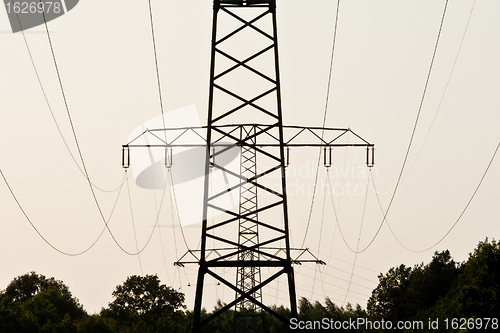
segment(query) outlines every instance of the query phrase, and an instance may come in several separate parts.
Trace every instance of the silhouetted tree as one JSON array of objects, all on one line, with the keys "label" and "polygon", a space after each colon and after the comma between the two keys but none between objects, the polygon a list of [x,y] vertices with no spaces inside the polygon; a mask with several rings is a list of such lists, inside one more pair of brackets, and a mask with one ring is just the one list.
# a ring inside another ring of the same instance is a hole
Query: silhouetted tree
[{"label": "silhouetted tree", "polygon": [[77,331],[77,321],[86,316],[86,313],[78,302],[78,300],[72,296],[67,286],[53,278],[48,279],[44,276],[32,272],[15,278],[0,294],[0,332],[28,332],[32,333],[41,332],[53,332],[68,333]]},{"label": "silhouetted tree", "polygon": [[113,320],[113,328],[119,332],[136,332],[140,333],[159,332],[182,332],[186,331],[186,323],[184,311],[186,307],[184,304],[184,294],[176,291],[170,287],[161,284],[157,275],[150,275],[140,276],[134,275],[128,277],[126,281],[122,285],[118,285],[112,294],[115,299],[109,304],[109,308],[101,310],[101,316],[105,318],[109,318]]}]

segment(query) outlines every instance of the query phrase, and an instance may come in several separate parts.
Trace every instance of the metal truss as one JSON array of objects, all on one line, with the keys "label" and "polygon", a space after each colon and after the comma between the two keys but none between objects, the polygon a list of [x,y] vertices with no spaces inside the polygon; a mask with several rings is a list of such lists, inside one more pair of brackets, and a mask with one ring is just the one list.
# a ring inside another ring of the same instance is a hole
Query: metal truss
[{"label": "metal truss", "polygon": [[[291,315],[297,318],[297,310],[293,264],[309,263],[325,264],[306,249],[295,249],[290,246],[288,209],[285,171],[289,160],[289,149],[297,147],[323,147],[326,166],[331,162],[331,147],[365,147],[367,152],[367,165],[372,166],[374,162],[374,146],[349,129],[294,126],[283,126],[282,113],[276,23],[276,0],[214,0],[208,117],[207,126],[149,129],[123,147],[122,165],[129,168],[131,149],[145,147],[165,150],[165,156],[172,156],[171,150],[180,147],[205,147],[204,194],[200,250],[189,250],[174,264],[181,266],[191,263],[199,264],[193,318],[193,332],[206,331],[206,324],[226,311],[235,308],[235,331],[242,332],[263,331],[262,312],[267,312],[288,324],[290,318],[284,318],[262,302],[263,289],[280,279],[285,281],[289,296]],[[208,275],[235,292],[235,299],[203,320],[201,316],[204,282]],[[224,153],[235,147],[240,148],[241,168],[236,171],[226,167],[223,160]],[[214,172],[222,172],[224,176],[236,180],[236,184],[222,190],[215,190],[211,182]],[[239,200],[237,207],[229,207],[219,204],[219,200],[238,190]],[[220,273],[220,268],[233,269],[237,281],[229,281]],[[218,31],[219,19],[231,20],[230,30]],[[208,210],[220,211],[220,215],[213,221],[208,219]],[[135,140],[147,135],[147,144],[139,144]],[[237,51],[229,46],[233,41],[240,47]],[[270,267],[268,275],[264,276],[262,267]]]}]

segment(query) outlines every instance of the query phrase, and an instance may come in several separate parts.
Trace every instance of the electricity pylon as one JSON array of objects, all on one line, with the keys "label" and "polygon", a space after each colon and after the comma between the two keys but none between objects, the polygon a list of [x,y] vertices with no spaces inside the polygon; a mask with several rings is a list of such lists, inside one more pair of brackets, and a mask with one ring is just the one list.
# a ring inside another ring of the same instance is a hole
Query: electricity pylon
[{"label": "electricity pylon", "polygon": [[[204,194],[201,239],[201,249],[189,250],[175,264],[181,266],[188,263],[199,264],[193,318],[193,332],[202,332],[206,324],[226,311],[233,308],[235,312],[234,330],[240,332],[254,332],[263,331],[263,310],[288,324],[290,318],[283,317],[262,302],[262,290],[272,282],[284,277],[287,286],[292,317],[297,317],[297,310],[293,264],[308,262],[325,264],[306,249],[292,248],[290,244],[286,180],[286,169],[290,147],[323,147],[326,167],[331,164],[331,147],[367,147],[367,163],[370,167],[374,162],[374,146],[348,129],[293,126],[284,126],[282,122],[282,110],[277,38],[276,11],[276,0],[214,0],[208,112],[207,126],[147,130],[142,134],[149,136],[149,145],[141,145],[130,142],[122,147],[124,168],[130,165],[130,147],[164,148],[168,151],[177,147],[205,147]],[[202,298],[207,274],[235,292],[235,299],[205,319],[201,320]],[[238,180],[237,184],[215,192],[211,181],[214,171],[222,172],[227,177]],[[241,167],[238,173],[225,167],[224,154],[236,147],[240,150]],[[218,200],[239,190],[239,201],[237,209],[221,205]],[[179,138],[190,133],[196,133],[201,142],[179,143]],[[234,269],[236,282],[229,281],[219,273],[219,269]],[[221,213],[216,222],[209,223],[208,210],[215,210]],[[161,131],[177,132],[174,140],[162,139]],[[265,266],[275,271],[264,278],[261,270]],[[226,20],[223,31],[218,31],[220,19]],[[356,142],[346,142],[347,133],[351,133]],[[212,240],[214,245],[210,247],[207,240]]]}]

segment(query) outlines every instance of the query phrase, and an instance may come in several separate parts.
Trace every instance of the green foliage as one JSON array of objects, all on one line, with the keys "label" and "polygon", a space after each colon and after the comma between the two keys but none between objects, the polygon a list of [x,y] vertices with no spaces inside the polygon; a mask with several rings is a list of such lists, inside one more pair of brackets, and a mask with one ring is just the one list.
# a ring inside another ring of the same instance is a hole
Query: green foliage
[{"label": "green foliage", "polygon": [[[366,318],[366,312],[357,304],[356,308],[353,308],[351,304],[347,302],[346,308],[340,307],[335,304],[327,297],[325,300],[325,307],[318,300],[312,303],[304,297],[299,300],[298,313],[298,320],[303,321],[321,321],[325,318],[335,321],[344,322],[350,319],[356,320],[356,318]],[[348,330],[351,331],[359,331],[357,330]],[[342,332],[346,330],[339,330]],[[332,329],[331,331],[336,331]]]},{"label": "green foliage", "polygon": [[453,283],[453,287],[447,295],[441,299],[433,306],[423,313],[423,315],[431,315],[437,318],[482,318],[486,317],[493,318],[500,318],[500,243],[494,240],[490,243],[486,238],[485,242],[480,242],[474,252],[469,255],[469,259],[463,266],[463,270]]},{"label": "green foliage", "polygon": [[0,292],[0,332],[28,332],[32,333],[41,332],[59,332],[63,333],[70,332],[77,332],[76,322],[87,314],[77,300],[73,298],[67,286],[53,278],[48,279],[44,276],[33,272],[15,278],[4,291]]},{"label": "green foliage", "polygon": [[[443,323],[445,319],[458,318],[500,318],[500,243],[494,240],[490,242],[486,239],[477,246],[466,262],[459,264],[453,260],[449,251],[436,252],[428,264],[421,264],[410,267],[402,265],[390,269],[387,273],[378,275],[379,284],[373,291],[365,311],[359,306],[339,307],[326,297],[324,305],[317,301],[312,302],[305,298],[298,299],[298,321],[320,321],[324,318],[341,322],[363,318],[389,321],[421,321],[428,324],[429,318]],[[68,287],[60,281],[33,272],[15,278],[0,294],[0,333],[127,333],[190,332],[193,313],[185,310],[184,294],[162,284],[156,275],[131,276],[113,291],[114,300],[100,314],[88,315],[70,292]],[[228,309],[202,328],[205,332],[216,333],[232,332],[235,326],[234,309]],[[270,333],[290,332],[289,324],[264,311],[255,313],[262,319],[257,321],[258,329]],[[219,300],[211,313],[202,308],[201,320],[208,318],[226,305]],[[290,309],[273,305],[270,309],[285,318],[292,318]],[[253,324],[251,317],[243,317],[242,323]],[[437,331],[447,332],[442,324]],[[432,332],[425,327],[422,332]],[[255,314],[249,309],[249,315]]]},{"label": "green foliage", "polygon": [[[202,332],[213,333],[228,333],[233,331],[233,326],[234,312],[231,308],[230,310],[224,312],[206,324],[202,326]],[[208,318],[227,305],[218,300],[212,312],[208,313],[204,307],[201,311],[200,318],[201,322]],[[192,314],[190,311],[189,320],[190,327],[191,327],[192,321]]]},{"label": "green foliage", "polygon": [[[395,268],[391,268],[387,273],[379,275],[379,284],[372,293],[367,305],[367,311],[369,316],[375,319],[398,320],[420,320],[427,323],[429,319],[439,319],[442,324],[445,319],[460,318],[500,318],[500,243],[494,240],[490,243],[486,238],[485,242],[480,242],[477,247],[465,263],[459,264],[452,260],[449,251],[436,252],[431,262],[426,265],[417,265],[412,268],[401,265]],[[446,331],[441,326],[440,331]]]},{"label": "green foliage", "polygon": [[123,284],[116,287],[112,294],[115,299],[109,305],[109,309],[102,309],[101,316],[105,318],[111,319],[113,330],[121,332],[139,332],[143,333],[154,332],[163,332],[186,331],[186,324],[184,320],[184,295],[165,285],[161,284],[157,275],[150,275],[140,276],[135,275],[128,277]]},{"label": "green foliage", "polygon": [[392,321],[399,320],[404,314],[402,312],[411,300],[408,296],[408,291],[410,282],[410,278],[412,271],[411,267],[408,267],[403,264],[395,268],[391,268],[385,275],[379,273],[379,284],[373,292],[367,304],[367,311],[370,316],[376,318],[384,318]]},{"label": "green foliage", "polygon": [[[288,323],[285,324],[274,316],[266,312],[263,313],[264,318],[264,322],[265,332],[274,333],[282,333],[290,331]],[[285,318],[291,318],[291,313],[290,309],[286,308],[282,305],[278,307],[274,305],[269,308],[279,315]]]},{"label": "green foliage", "polygon": [[440,253],[436,252],[431,262],[425,266],[422,264],[413,266],[413,268],[402,265],[395,268],[391,268],[385,275],[381,274],[378,276],[380,284],[376,287],[367,303],[367,311],[370,316],[377,319],[385,319],[394,322],[401,320],[407,320],[413,318],[419,312],[433,306],[437,301],[448,293],[457,277],[463,269],[451,258],[450,252],[446,250]]}]

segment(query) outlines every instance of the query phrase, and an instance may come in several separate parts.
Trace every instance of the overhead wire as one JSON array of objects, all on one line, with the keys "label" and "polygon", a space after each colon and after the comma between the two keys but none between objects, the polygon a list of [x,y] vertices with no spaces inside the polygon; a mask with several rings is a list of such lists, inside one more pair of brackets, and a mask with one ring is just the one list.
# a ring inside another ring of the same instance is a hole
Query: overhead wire
[{"label": "overhead wire", "polygon": [[[166,126],[165,127],[164,109],[162,95],[160,75],[159,70],[157,52],[155,37],[154,25],[152,8],[151,1],[152,0],[148,0],[149,15],[150,19],[150,24],[152,40],[154,57],[155,67],[157,82],[158,94],[163,125],[164,129]],[[166,138],[166,132],[165,135],[165,141],[167,141]]]},{"label": "overhead wire", "polygon": [[[180,217],[178,204],[175,192],[175,190],[173,190],[172,193],[173,201],[175,205],[175,210],[177,214],[177,219],[181,232],[182,237],[187,250],[191,249],[190,248],[188,244],[185,236],[184,229],[182,225]],[[170,171],[169,169],[168,174],[170,178],[172,189],[173,187],[173,176],[171,170]]]},{"label": "overhead wire", "polygon": [[[423,91],[414,125],[403,163],[392,195],[387,208],[384,214],[381,222],[375,234],[371,240],[366,247],[359,251],[354,250],[347,242],[345,238],[339,223],[338,216],[334,205],[334,211],[338,226],[343,240],[346,245],[351,252],[357,253],[361,253],[367,250],[371,245],[378,235],[384,222],[386,219],[393,202],[400,183],[401,181],[403,172],[408,159],[409,154],[413,141],[426,94],[430,78],[432,71],[435,58],[437,51],[446,14],[448,5],[448,0],[446,0],[440,24],[434,49]],[[329,187],[331,193],[331,183]],[[328,184],[329,182],[328,178],[327,180]],[[334,204],[332,199],[333,206]],[[370,171],[371,174],[371,168]]]},{"label": "overhead wire", "polygon": [[[338,288],[343,290],[347,290],[347,288],[339,286],[329,282],[325,281],[325,284]],[[355,291],[351,291],[351,293],[357,294],[364,297],[369,297],[368,295],[360,293]],[[312,279],[312,277],[304,273],[300,273],[299,275],[303,275],[305,277],[309,279]],[[339,280],[346,282],[348,282],[348,280],[340,279]],[[374,288],[365,287],[365,288],[371,290]],[[360,285],[358,286],[364,287]]]},{"label": "overhead wire", "polygon": [[[371,178],[375,194],[381,211],[384,216],[382,222],[379,226],[375,234],[372,238],[370,242],[361,250],[353,250],[351,246],[347,242],[342,231],[339,221],[337,213],[334,206],[334,214],[343,240],[345,244],[350,251],[354,253],[361,253],[367,250],[371,245],[375,239],[378,235],[384,222],[386,223],[391,233],[400,245],[406,249],[412,252],[418,253],[425,252],[433,248],[443,241],[450,233],[455,227],[461,219],[470,205],[482,184],[495,158],[497,153],[500,146],[500,141],[491,157],[487,166],[479,182],[464,208],[461,212],[459,216],[454,223],[441,239],[431,246],[425,249],[421,250],[415,250],[410,248],[403,243],[397,236],[388,222],[387,218],[384,214],[384,212],[377,189],[375,183],[374,178],[371,174],[371,168],[369,178]],[[332,206],[334,204],[332,199]],[[330,187],[329,187],[331,192],[331,185]],[[328,184],[328,178],[327,181]]]},{"label": "overhead wire", "polygon": [[[80,166],[76,160],[66,140],[58,123],[49,101],[44,88],[33,57],[22,26],[18,13],[15,13],[20,27],[24,42],[38,82],[43,95],[54,123],[65,146],[73,161],[83,176],[87,177],[85,173]],[[112,190],[106,190],[96,185],[96,184],[89,180],[94,187],[99,190],[103,192],[114,192],[120,189],[124,185],[124,181],[116,188]],[[12,4],[14,4],[13,0],[10,0]]]},{"label": "overhead wire", "polygon": [[[356,250],[357,251],[359,250],[360,241],[362,232],[364,219],[366,210],[366,206],[368,195],[368,189],[369,179],[367,182],[367,186],[365,190],[365,198],[363,208],[361,221],[360,226],[357,243]],[[350,289],[354,272],[356,265],[358,253],[356,252],[355,255],[348,286],[347,289],[343,304],[346,302]]]},{"label": "overhead wire", "polygon": [[[100,215],[105,225],[104,232],[107,229],[115,242],[126,254],[133,254],[124,250],[117,241],[109,228],[108,223],[105,218],[93,189],[94,187],[105,192],[112,192],[119,190],[112,212],[114,211],[124,183],[129,179],[125,172],[125,175],[120,186],[113,190],[108,191],[101,188],[94,184],[89,177],[80,147],[69,109],[57,62],[44,12],[42,13],[46,32],[59,84],[73,135],[82,164],[83,170],[80,167],[73,156],[58,124],[49,102],[39,75],[25,35],[18,15],[16,14],[21,30],[26,47],[41,89],[55,124],[64,143],[73,160],[86,179],[89,185]],[[69,253],[58,249],[45,239],[32,222],[24,210],[2,172],[2,176],[17,204],[33,228],[46,243],[59,253],[70,256],[75,256],[80,255],[88,251],[95,245],[102,235],[103,231],[90,247],[83,251],[78,253]]]},{"label": "overhead wire", "polygon": [[[347,158],[347,151],[346,149],[344,156],[344,160],[341,175],[341,187],[343,190],[344,179],[344,175]],[[335,243],[335,239],[337,227],[337,223],[336,225],[335,223],[334,228],[333,236],[331,240],[330,251],[329,259],[331,259],[334,245]],[[339,197],[338,208],[336,214],[339,214],[343,191]],[[347,142],[349,142],[349,134],[351,133],[347,133]],[[327,178],[329,178],[328,167],[327,169]],[[327,193],[324,193],[325,197],[325,201],[326,199]],[[327,271],[328,269],[329,265],[328,267],[327,265]],[[333,193],[330,194],[333,195]]]},{"label": "overhead wire", "polygon": [[[450,233],[454,229],[465,213],[477,193],[483,182],[494,160],[500,146],[500,142],[499,142],[480,180],[473,193],[464,208],[461,212],[458,217],[448,231],[435,243],[431,246],[425,249],[421,250],[415,250],[408,247],[400,241],[390,226],[386,218],[385,221],[395,239],[397,240],[399,244],[409,251],[418,253],[425,252],[433,248],[443,241]],[[382,208],[377,192],[375,192],[377,196],[378,203],[380,208]],[[373,186],[375,187],[375,183],[372,177]]]},{"label": "overhead wire", "polygon": [[[453,225],[443,237],[433,245],[423,250],[415,250],[408,247],[404,244],[401,241],[396,235],[387,220],[387,211],[384,213],[380,200],[378,192],[375,185],[374,177],[371,177],[373,185],[373,189],[377,197],[377,200],[384,217],[382,223],[385,221],[391,233],[400,245],[412,252],[424,252],[429,250],[438,245],[452,230],[454,228],[465,212],[476,194],[496,154],[498,147],[497,147],[480,181],[471,197],[463,210]],[[415,158],[405,176],[406,177],[412,169],[420,154],[427,140],[439,112],[455,69],[468,28],[473,12],[476,0],[474,0],[468,17],[467,21],[452,68],[448,77],[446,85],[435,113],[433,119],[422,144]],[[431,71],[436,52],[448,2],[447,0],[445,6],[437,41],[435,47],[434,52],[426,82],[417,118],[405,159],[398,181],[398,184],[403,171],[414,134],[418,119],[421,110]],[[393,192],[393,196],[391,199],[391,204],[394,197],[395,192]],[[381,224],[377,232],[380,230]],[[371,168],[370,170],[370,176],[371,174]]]},{"label": "overhead wire", "polygon": [[[129,255],[136,255],[142,252],[146,247],[149,243],[156,227],[158,223],[159,213],[156,220],[155,226],[147,241],[145,245],[141,250],[136,253],[129,252],[124,249],[117,240],[109,227],[107,222],[104,216],[90,179],[80,146],[68,104],[65,92],[56,58],[46,19],[44,13],[42,12],[46,32],[51,52],[52,57],[58,80],[66,111],[77,149],[82,165],[93,198],[97,208],[100,216],[106,227],[110,235],[117,246],[125,253]],[[163,201],[163,195],[162,200]]]},{"label": "overhead wire", "polygon": [[[138,246],[137,235],[135,226],[135,222],[134,217],[132,203],[129,185],[128,178],[127,179],[126,186],[128,195],[130,211],[131,218],[134,236],[136,248],[137,253],[139,249]],[[141,259],[139,253],[137,256],[140,268],[141,274],[142,275],[144,275],[142,265]]]},{"label": "overhead wire", "polygon": [[[341,188],[343,189],[345,178],[345,173],[347,161],[347,157],[348,147],[345,149],[344,156],[344,160],[342,168],[341,177]],[[342,193],[339,197],[337,208],[337,212],[340,216],[340,211],[342,199]],[[350,132],[348,132],[347,135],[347,143],[349,143],[350,136]]]},{"label": "overhead wire", "polygon": [[[353,277],[373,284],[378,282],[376,282],[376,281],[357,274],[353,274]],[[350,277],[351,273],[352,272],[344,270],[334,266],[332,266],[332,268]],[[325,270],[326,271],[320,271],[322,275],[333,278],[338,278],[338,275],[335,275]],[[360,264],[356,264],[356,267],[361,268],[363,268],[372,272],[376,274],[379,274],[379,272],[359,265]],[[354,266],[353,263],[345,260],[338,260],[350,266]],[[304,265],[303,265],[303,267],[308,267],[308,269],[312,270],[315,269],[308,266]]]},{"label": "overhead wire", "polygon": [[474,0],[471,8],[465,28],[460,43],[457,53],[455,57],[453,65],[449,75],[442,95],[431,123],[424,139],[415,158],[410,166],[403,179],[407,177],[410,172],[415,164],[429,136],[441,107],[443,101],[446,94],[457,63],[463,43],[467,32],[468,28],[472,15],[476,1]]},{"label": "overhead wire", "polygon": [[[323,200],[323,206],[321,219],[320,228],[319,238],[318,247],[317,253],[319,253],[321,248],[321,244],[323,229],[324,220],[326,201],[326,195],[325,193]],[[319,265],[316,265],[313,282],[312,289],[312,294],[314,291],[314,289],[316,281],[316,276],[318,268]],[[327,173],[326,177],[329,177],[328,168],[327,169]],[[320,280],[322,284],[324,282]]]},{"label": "overhead wire", "polygon": [[[361,266],[358,263],[357,267],[362,268],[364,269],[378,274],[380,272],[378,271],[367,267]],[[333,257],[329,258],[332,259],[333,259],[344,263],[350,265],[352,265],[352,263],[346,260],[341,259]],[[332,267],[337,270],[342,271],[336,267]],[[325,255],[326,257],[326,254],[319,253],[321,254],[319,255]],[[348,272],[344,271],[343,272],[350,274]]]},{"label": "overhead wire", "polygon": [[[175,223],[175,217],[174,212],[178,212],[176,208],[175,206],[174,208],[174,200],[172,197],[172,192],[169,198],[170,208],[172,224],[172,233],[174,244],[174,249],[176,258],[179,258],[178,251],[177,243],[177,239],[175,229],[176,228]],[[182,285],[179,268],[177,270],[179,278],[179,284],[181,284]],[[169,169],[167,172],[167,180],[171,171]],[[175,283],[175,271],[174,274],[174,278],[173,283]],[[166,187],[168,186],[166,183]]]},{"label": "overhead wire", "polygon": [[[326,274],[328,277],[348,283],[350,281],[347,279],[345,279],[338,276],[321,272],[321,274]],[[362,284],[354,283],[354,282],[351,284],[368,290],[373,290],[373,287],[367,286]],[[347,288],[335,285],[335,286],[347,291]],[[315,269],[308,266],[303,266],[306,267],[310,270],[314,270]],[[304,273],[298,273],[308,277],[311,278],[310,276]]]},{"label": "overhead wire", "polygon": [[[89,247],[84,250],[80,252],[75,253],[71,253],[63,251],[58,248],[45,238],[32,221],[21,204],[10,185],[1,169],[0,168],[0,173],[11,195],[24,216],[36,233],[41,237],[43,241],[53,249],[61,254],[68,256],[78,256],[83,254],[89,251],[99,240],[103,234],[107,227],[104,227],[97,238]],[[120,189],[108,219],[108,223],[109,223],[113,214],[119,198],[121,193],[121,187]],[[124,172],[124,179],[126,178],[126,174]]]},{"label": "overhead wire", "polygon": [[[336,13],[333,35],[332,49],[331,53],[329,73],[327,86],[325,106],[323,118],[323,128],[325,127],[326,123],[329,100],[330,91],[332,75],[335,49],[337,30],[339,10],[340,0],[337,0]],[[308,220],[307,222],[303,240],[301,247],[304,247],[305,241],[307,237],[308,232],[311,220],[314,203],[316,192],[318,178],[319,168],[321,157],[321,150],[320,148],[318,159],[315,178],[312,197],[309,212]],[[321,139],[323,139],[324,133],[322,129]]]},{"label": "overhead wire", "polygon": [[[156,77],[158,91],[158,95],[162,120],[163,128],[166,128],[164,113],[163,97],[162,96],[161,82],[159,68],[157,51],[155,34],[154,25],[153,14],[151,0],[148,0],[148,7],[149,11],[150,25],[152,41],[154,58]],[[172,186],[172,191],[174,199],[176,211],[177,211],[178,220],[181,231],[182,236],[187,250],[189,250],[189,247],[187,243],[182,225],[180,219],[177,202],[175,194],[175,190]],[[172,173],[169,169],[169,174],[173,185]],[[164,132],[165,142],[167,142],[167,137],[166,132]],[[175,238],[175,226],[174,228],[174,240]],[[184,273],[187,279],[187,275],[184,269]],[[179,280],[180,278],[180,270],[179,272]],[[176,256],[177,254],[177,247],[176,249]]]},{"label": "overhead wire", "polygon": [[384,214],[382,221],[378,230],[374,238],[370,242],[369,244],[362,252],[366,250],[373,242],[377,235],[389,212],[393,202],[402,178],[403,172],[405,168],[412,145],[416,131],[426,94],[436,55],[446,14],[448,5],[448,0],[446,0],[435,44],[432,57],[426,79],[418,110],[409,142],[404,159],[395,187],[387,208]]}]

